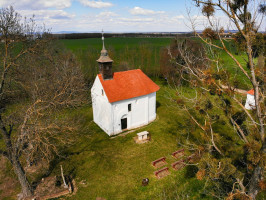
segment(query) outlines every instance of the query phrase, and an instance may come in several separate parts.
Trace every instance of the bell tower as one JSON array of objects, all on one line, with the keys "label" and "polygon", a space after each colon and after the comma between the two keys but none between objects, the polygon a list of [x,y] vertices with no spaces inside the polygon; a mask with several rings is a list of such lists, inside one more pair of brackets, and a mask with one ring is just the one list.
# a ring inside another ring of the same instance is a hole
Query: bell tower
[{"label": "bell tower", "polygon": [[106,49],[105,50],[104,39],[103,30],[102,32],[102,36],[103,46],[101,52],[100,58],[96,61],[99,63],[99,72],[102,76],[104,81],[105,80],[108,80],[113,78],[112,68],[112,64],[113,60],[108,56],[108,53]]}]

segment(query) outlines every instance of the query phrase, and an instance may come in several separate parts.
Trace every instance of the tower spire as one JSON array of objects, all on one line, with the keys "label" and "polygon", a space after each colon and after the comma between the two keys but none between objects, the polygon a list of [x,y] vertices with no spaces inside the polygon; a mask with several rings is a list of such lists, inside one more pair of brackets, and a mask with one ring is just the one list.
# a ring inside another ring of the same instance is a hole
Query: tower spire
[{"label": "tower spire", "polygon": [[107,50],[105,49],[104,38],[104,32],[102,28],[102,40],[103,46],[101,52],[100,57],[97,61],[99,64],[99,70],[100,74],[102,74],[104,80],[112,79],[113,77],[112,68],[112,64],[113,60],[109,57]]}]

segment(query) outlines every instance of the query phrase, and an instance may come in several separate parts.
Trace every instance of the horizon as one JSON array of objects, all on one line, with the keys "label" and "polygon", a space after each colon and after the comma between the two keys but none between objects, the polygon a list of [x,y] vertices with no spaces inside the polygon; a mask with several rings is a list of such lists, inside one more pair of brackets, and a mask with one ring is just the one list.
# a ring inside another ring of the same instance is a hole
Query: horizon
[{"label": "horizon", "polygon": [[[104,34],[174,34],[172,35],[181,34],[190,34],[194,32],[192,31],[176,31],[178,32],[170,31],[163,31],[141,32],[120,32],[108,31],[104,31]],[[68,31],[60,31],[56,32],[51,32],[51,34],[102,34],[102,31],[92,31],[86,32]],[[230,33],[235,33],[239,31],[237,30],[225,30],[225,33],[232,32]],[[197,33],[201,33],[204,31],[202,30],[196,30]],[[259,31],[257,32],[264,33],[265,33],[265,31]]]},{"label": "horizon", "polygon": [[[0,7],[5,8],[3,7],[13,6],[18,13],[29,18],[34,15],[35,20],[37,24],[43,24],[54,33],[59,32],[77,32],[81,33],[94,32],[100,32],[102,29],[106,32],[124,33],[135,32],[191,32],[192,30],[188,14],[189,13],[192,20],[197,20],[197,30],[202,30],[208,26],[208,21],[202,14],[199,9],[195,5],[192,0],[179,1],[173,0],[162,1],[156,0],[148,0],[144,1],[140,0],[131,1],[127,0],[45,0],[20,0],[18,3],[17,0],[2,0],[0,3]],[[219,25],[223,26],[225,30],[234,30],[229,21],[220,11],[216,11],[216,17],[211,20],[218,20]],[[260,31],[265,31],[265,22],[263,22]]]}]

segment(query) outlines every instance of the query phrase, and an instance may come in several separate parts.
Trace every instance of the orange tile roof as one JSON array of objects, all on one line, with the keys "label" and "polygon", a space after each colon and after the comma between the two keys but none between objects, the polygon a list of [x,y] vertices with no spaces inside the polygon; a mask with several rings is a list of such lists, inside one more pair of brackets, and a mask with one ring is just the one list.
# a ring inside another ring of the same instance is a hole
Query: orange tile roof
[{"label": "orange tile roof", "polygon": [[254,95],[254,89],[250,90],[247,92],[247,94]]},{"label": "orange tile roof", "polygon": [[102,75],[98,73],[98,76],[103,87],[107,97],[110,103],[123,100],[132,98],[149,94],[157,91],[161,88],[156,84],[147,76],[139,69],[135,69],[137,70],[131,70],[127,71],[117,72],[113,74],[113,79],[109,80],[103,80]]}]

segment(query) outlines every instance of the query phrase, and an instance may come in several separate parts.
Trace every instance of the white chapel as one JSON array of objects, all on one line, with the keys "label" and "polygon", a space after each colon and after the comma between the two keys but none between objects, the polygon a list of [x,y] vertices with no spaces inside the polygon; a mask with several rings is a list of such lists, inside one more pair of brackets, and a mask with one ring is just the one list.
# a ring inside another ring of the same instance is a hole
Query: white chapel
[{"label": "white chapel", "polygon": [[156,84],[139,69],[112,73],[112,64],[113,60],[109,57],[104,45],[104,39],[102,36],[103,46],[100,57],[97,61],[99,64],[99,73],[96,77],[93,85],[91,89],[92,104],[93,110],[93,119],[96,124],[110,136],[117,134],[125,130],[139,127],[147,124],[156,119],[156,92],[161,88]]},{"label": "white chapel", "polygon": [[246,100],[245,107],[247,110],[251,110],[256,109],[255,103],[254,90],[253,88],[251,91],[250,89],[247,93],[247,96]]}]

